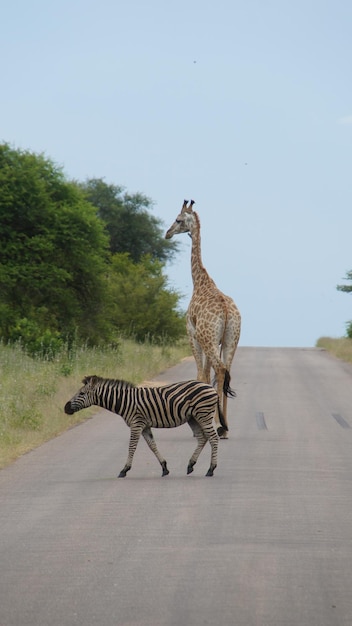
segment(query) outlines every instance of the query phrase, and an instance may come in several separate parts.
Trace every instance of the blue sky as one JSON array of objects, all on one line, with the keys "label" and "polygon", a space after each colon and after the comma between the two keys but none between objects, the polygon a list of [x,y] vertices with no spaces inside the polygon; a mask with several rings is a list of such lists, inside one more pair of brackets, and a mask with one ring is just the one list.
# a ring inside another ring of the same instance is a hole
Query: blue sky
[{"label": "blue sky", "polygon": [[[277,346],[313,346],[320,335],[343,336],[346,321],[352,319],[352,296],[335,290],[352,265],[352,200],[351,177],[352,153],[352,4],[347,0],[240,0],[183,0],[167,3],[160,0],[119,2],[115,0],[59,0],[16,0],[1,7],[1,59],[0,140],[17,147],[43,153],[62,166],[68,178],[103,177],[107,183],[123,185],[129,193],[142,192],[154,201],[153,213],[169,228],[185,198],[193,198],[201,220],[203,263],[219,288],[233,298],[243,314],[240,345]],[[166,269],[172,286],[183,294],[182,305],[186,308],[192,292],[190,269],[190,239],[180,235],[180,251],[174,264]]]}]

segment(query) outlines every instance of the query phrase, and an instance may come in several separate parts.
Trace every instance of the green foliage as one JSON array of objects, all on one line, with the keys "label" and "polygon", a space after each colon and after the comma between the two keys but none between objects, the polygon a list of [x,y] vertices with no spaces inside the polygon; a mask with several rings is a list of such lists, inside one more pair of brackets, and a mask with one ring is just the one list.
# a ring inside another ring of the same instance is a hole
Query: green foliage
[{"label": "green foliage", "polygon": [[[142,194],[129,195],[120,187],[106,184],[102,179],[92,179],[83,184],[67,181],[61,168],[42,155],[13,149],[7,143],[0,146],[0,339],[13,344],[17,342],[32,356],[54,359],[66,341],[69,347],[74,341],[92,345],[116,343],[121,333],[134,336],[141,342],[148,337],[156,341],[174,341],[185,334],[184,315],[177,310],[180,294],[169,289],[163,271],[164,263],[171,258],[177,248],[176,242],[165,241],[160,220],[150,215],[151,200]],[[65,371],[70,372],[69,364]]]},{"label": "green foliage", "polygon": [[[14,340],[22,323],[25,332],[21,339],[26,340],[26,324],[30,319],[36,322],[39,342],[52,343],[54,338],[71,336],[77,327],[82,337],[97,341],[97,335],[105,335],[100,320],[105,289],[105,271],[107,259],[108,241],[103,225],[77,185],[65,181],[62,171],[42,156],[13,150],[6,144],[0,147],[0,334],[6,341]],[[30,335],[32,341],[35,328],[32,324]],[[52,334],[51,338],[45,334],[49,328]],[[37,349],[31,346],[30,351]]]},{"label": "green foliage", "polygon": [[109,275],[109,289],[111,300],[111,320],[115,327],[126,336],[133,336],[139,341],[143,341],[149,337],[155,341],[166,340],[175,340],[185,335],[185,323],[184,314],[176,310],[179,297],[177,292],[167,289],[167,280],[162,271],[162,263],[148,256],[144,257],[140,263],[134,263],[127,254],[115,254],[112,258],[111,269]]},{"label": "green foliage", "polygon": [[98,216],[104,221],[110,240],[110,249],[112,254],[127,252],[135,263],[140,262],[144,256],[148,255],[163,262],[171,259],[178,246],[178,242],[165,240],[163,230],[161,226],[161,220],[151,215],[149,211],[152,207],[152,201],[142,193],[131,194],[125,193],[123,187],[107,184],[101,179],[89,179],[82,186],[88,200],[96,207]]},{"label": "green foliage", "polygon": [[53,359],[62,348],[64,342],[58,331],[53,331],[47,328],[44,331],[37,322],[33,319],[22,318],[17,320],[16,324],[12,327],[9,341],[12,343],[18,342],[23,344],[27,352],[30,356]]},{"label": "green foliage", "polygon": [[[352,284],[350,285],[337,285],[337,290],[347,293],[352,293]],[[346,323],[346,334],[348,338],[352,339],[352,320],[351,320]],[[350,281],[352,282],[352,270],[351,270],[346,273],[346,275],[345,280]]]},{"label": "green foliage", "polygon": [[[352,291],[352,284],[350,285],[337,285],[337,290],[348,293],[351,293]],[[352,269],[350,272],[349,270],[346,274],[345,280],[350,281],[352,282]]]}]

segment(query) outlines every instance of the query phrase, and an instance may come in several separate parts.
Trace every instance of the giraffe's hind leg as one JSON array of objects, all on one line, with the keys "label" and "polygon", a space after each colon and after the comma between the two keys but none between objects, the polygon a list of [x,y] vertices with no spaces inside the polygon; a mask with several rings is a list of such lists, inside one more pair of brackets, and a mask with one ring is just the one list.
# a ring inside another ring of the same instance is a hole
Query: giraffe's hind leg
[{"label": "giraffe's hind leg", "polygon": [[231,389],[230,384],[231,365],[236,351],[240,335],[241,325],[241,316],[236,306],[231,302],[232,314],[229,316],[222,342],[222,347],[223,361],[225,365],[227,373],[225,376],[222,407],[225,421],[228,427],[227,412],[227,397],[235,397],[235,392]]},{"label": "giraffe's hind leg", "polygon": [[196,330],[194,326],[188,312],[186,324],[188,336],[194,358],[196,362],[197,368],[197,380],[205,382],[204,373],[203,367],[204,367],[203,361],[204,357],[203,350],[201,346],[195,337]]}]

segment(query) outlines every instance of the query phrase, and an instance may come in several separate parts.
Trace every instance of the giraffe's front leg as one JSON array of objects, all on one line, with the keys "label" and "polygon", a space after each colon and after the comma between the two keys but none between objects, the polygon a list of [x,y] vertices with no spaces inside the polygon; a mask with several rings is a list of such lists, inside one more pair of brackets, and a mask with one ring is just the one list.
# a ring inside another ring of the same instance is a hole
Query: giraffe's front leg
[{"label": "giraffe's front leg", "polygon": [[191,319],[188,315],[186,327],[193,355],[196,362],[197,368],[197,380],[203,382],[207,382],[204,376],[204,368],[203,363],[204,357],[203,350],[196,338],[196,328]]},{"label": "giraffe's front leg", "polygon": [[206,384],[211,384],[210,375],[211,367],[211,363],[209,358],[207,357],[205,358],[204,373],[204,381],[202,381],[208,383]]}]

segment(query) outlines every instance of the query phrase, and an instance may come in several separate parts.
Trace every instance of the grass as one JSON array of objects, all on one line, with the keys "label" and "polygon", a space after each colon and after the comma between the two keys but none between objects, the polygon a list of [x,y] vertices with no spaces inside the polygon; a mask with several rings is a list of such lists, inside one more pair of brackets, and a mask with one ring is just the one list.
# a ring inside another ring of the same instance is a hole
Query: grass
[{"label": "grass", "polygon": [[320,337],[317,342],[316,347],[323,348],[338,358],[348,362],[352,363],[352,339],[346,337],[340,338]]},{"label": "grass", "polygon": [[85,420],[97,410],[93,408],[69,417],[64,413],[63,408],[67,400],[79,389],[83,376],[95,374],[105,377],[123,379],[138,384],[153,377],[191,353],[187,339],[174,346],[161,346],[150,344],[136,344],[133,340],[121,339],[118,348],[100,349],[78,348],[69,355],[65,349],[53,360],[31,358],[18,346],[0,346],[0,469],[20,456],[59,434],[73,425]]}]

